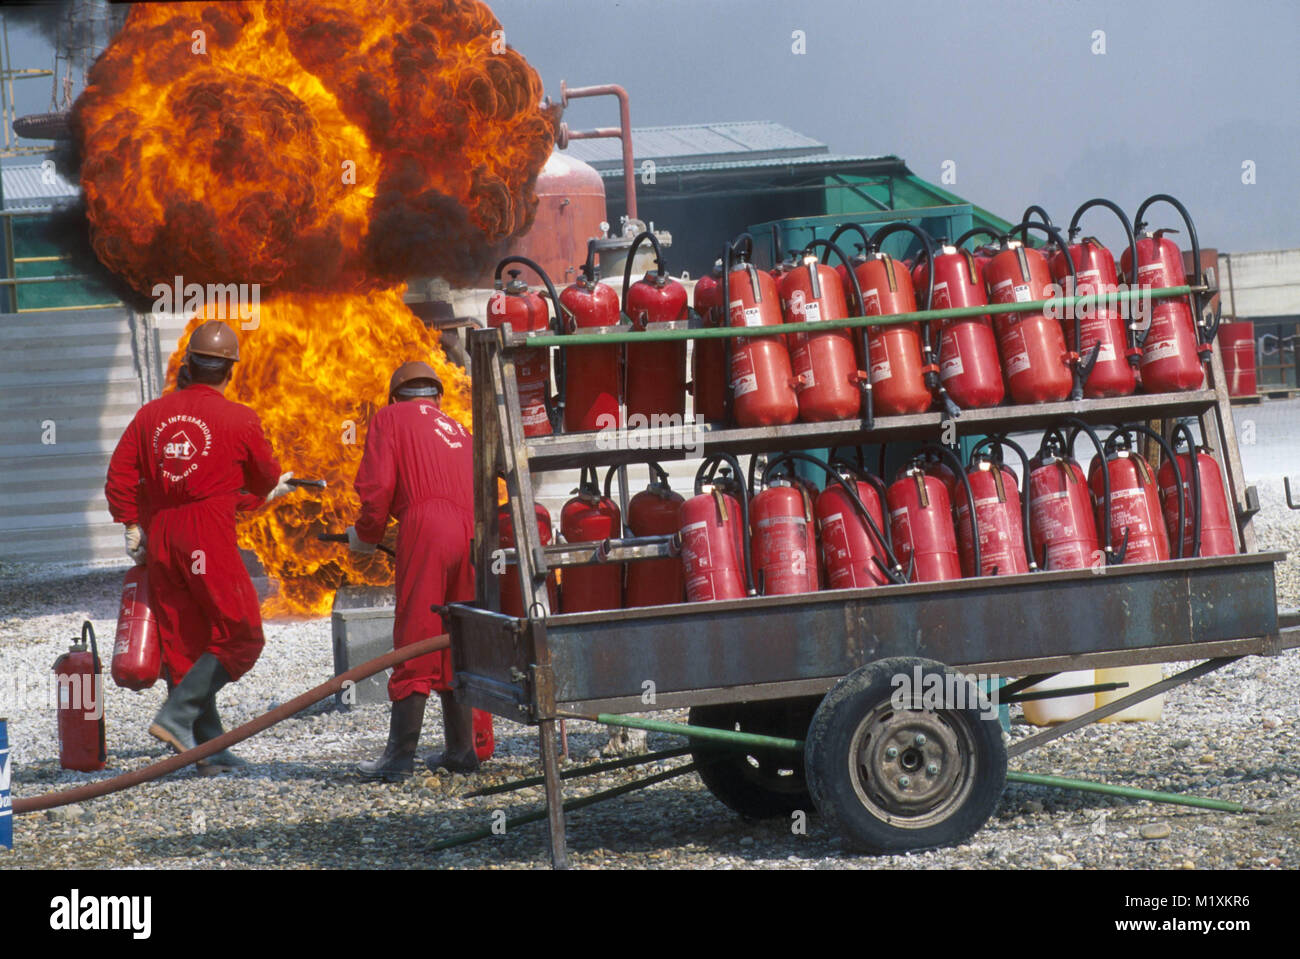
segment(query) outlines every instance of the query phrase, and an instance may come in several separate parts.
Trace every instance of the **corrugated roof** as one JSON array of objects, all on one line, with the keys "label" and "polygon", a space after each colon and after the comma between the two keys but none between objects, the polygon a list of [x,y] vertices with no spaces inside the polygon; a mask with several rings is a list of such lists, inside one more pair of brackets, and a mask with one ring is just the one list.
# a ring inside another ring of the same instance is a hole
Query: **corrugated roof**
[{"label": "corrugated roof", "polygon": [[[652,159],[662,166],[663,161],[680,161],[684,163],[724,162],[724,157],[734,162],[797,156],[828,155],[829,147],[773,121],[744,121],[706,124],[637,128],[632,129],[633,152],[637,162]],[[600,170],[620,167],[622,145],[618,139],[572,140],[566,152]],[[747,159],[740,161],[738,155]]]},{"label": "corrugated roof", "polygon": [[41,208],[60,200],[74,199],[80,195],[79,185],[64,178],[53,168],[52,161],[44,161],[51,164],[48,168],[40,163],[8,165],[0,167],[0,187],[3,197],[3,208],[7,210]]},{"label": "corrugated roof", "polygon": [[[889,155],[875,156],[856,156],[823,154],[810,156],[792,156],[763,158],[737,157],[731,160],[703,162],[680,162],[674,159],[656,159],[656,174],[690,173],[789,167],[811,168],[870,163],[885,160],[897,161],[901,165],[897,158]],[[622,176],[621,162],[618,166],[597,169],[603,179],[619,180]],[[635,158],[638,164],[645,158],[636,153]]]}]

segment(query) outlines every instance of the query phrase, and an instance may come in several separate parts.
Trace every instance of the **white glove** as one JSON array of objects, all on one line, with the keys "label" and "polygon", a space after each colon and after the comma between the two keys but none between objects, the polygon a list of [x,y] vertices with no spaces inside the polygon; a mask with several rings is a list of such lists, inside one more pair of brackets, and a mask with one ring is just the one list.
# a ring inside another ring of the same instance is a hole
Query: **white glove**
[{"label": "white glove", "polygon": [[277,484],[267,496],[265,501],[268,503],[290,492],[295,488],[288,485],[288,481],[292,479],[295,474],[291,471],[281,474]]},{"label": "white glove", "polygon": [[347,530],[348,546],[350,550],[358,553],[371,554],[376,550],[377,544],[369,543],[361,540],[354,526],[349,526]]},{"label": "white glove", "polygon": [[141,527],[136,524],[126,524],[124,528],[125,547],[127,555],[138,565],[145,565],[147,556],[145,535]]}]

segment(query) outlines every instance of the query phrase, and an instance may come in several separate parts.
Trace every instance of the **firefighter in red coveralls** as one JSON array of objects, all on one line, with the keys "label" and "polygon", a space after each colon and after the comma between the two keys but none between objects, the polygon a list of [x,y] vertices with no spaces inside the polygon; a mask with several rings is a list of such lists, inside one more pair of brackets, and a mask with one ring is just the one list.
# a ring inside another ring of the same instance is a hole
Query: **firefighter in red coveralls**
[{"label": "firefighter in red coveralls", "polygon": [[[223,397],[239,352],[235,331],[217,319],[200,324],[190,339],[180,388],[141,407],[111,455],[105,491],[114,520],[125,524],[126,551],[132,559],[148,567],[149,601],[156,618],[169,694],[148,732],[181,753],[223,733],[214,697],[225,684],[237,680],[254,665],[264,645],[258,598],[235,542],[235,511],[265,496],[268,501],[289,491],[290,473],[282,474],[255,411]],[[244,764],[225,750],[199,764],[209,773]]]},{"label": "firefighter in red coveralls", "polygon": [[[470,433],[440,409],[442,383],[428,363],[410,361],[397,369],[390,380],[389,405],[372,417],[356,482],[362,509],[354,527],[348,528],[349,544],[354,551],[371,552],[383,537],[390,514],[399,521],[396,564],[395,649],[444,633],[442,621],[430,606],[474,599],[474,572],[470,545],[473,533],[473,459]],[[387,685],[392,706],[388,744],[380,759],[360,762],[357,769],[367,779],[399,780],[411,775],[428,694],[438,691],[444,719],[445,752],[424,759],[431,770],[446,768],[454,772],[471,772],[492,755],[494,745],[491,714],[471,709],[452,689],[452,663],[449,649],[408,660],[395,668]]]}]

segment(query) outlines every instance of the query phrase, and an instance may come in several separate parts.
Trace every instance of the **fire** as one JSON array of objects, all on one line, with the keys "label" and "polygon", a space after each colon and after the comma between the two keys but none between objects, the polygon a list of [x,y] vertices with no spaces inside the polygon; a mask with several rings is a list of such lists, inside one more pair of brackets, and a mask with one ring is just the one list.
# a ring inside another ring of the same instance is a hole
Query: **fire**
[{"label": "fire", "polygon": [[[468,379],[401,299],[407,277],[438,276],[462,284],[481,272],[507,241],[529,229],[535,210],[534,182],[554,143],[554,117],[541,108],[541,81],[520,55],[505,45],[502,27],[485,5],[469,0],[317,0],[297,2],[139,4],[95,66],[72,112],[92,241],[101,260],[145,295],[181,276],[184,283],[257,285],[260,303],[255,322],[228,319],[241,337],[241,357],[228,396],[257,410],[285,470],[330,482],[323,496],[302,490],[240,521],[240,544],[255,551],[281,591],[264,606],[265,614],[325,614],[339,584],[392,582],[392,564],[383,556],[355,558],[342,546],[317,542],[317,533],[342,531],[355,518],[359,504],[352,486],[369,416],[385,401],[388,375],[405,360],[426,359],[439,371],[447,390],[443,408],[469,425]],[[171,360],[171,378],[177,368],[196,315]]]}]

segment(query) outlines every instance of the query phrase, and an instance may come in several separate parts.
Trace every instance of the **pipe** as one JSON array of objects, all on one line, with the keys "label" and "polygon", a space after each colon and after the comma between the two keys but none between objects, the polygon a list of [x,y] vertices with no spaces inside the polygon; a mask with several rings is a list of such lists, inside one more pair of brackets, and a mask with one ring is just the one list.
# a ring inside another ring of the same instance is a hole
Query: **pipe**
[{"label": "pipe", "polygon": [[792,750],[803,750],[804,741],[771,736],[671,722],[644,719],[628,716],[601,713],[595,716],[572,713],[556,713],[564,718],[585,720],[602,724],[628,727],[667,733],[712,741],[724,742],[753,747]]},{"label": "pipe", "polygon": [[[816,332],[832,329],[893,325],[1016,312],[1043,312],[1047,307],[1074,308],[1081,304],[1113,306],[1121,302],[1143,297],[1165,299],[1187,295],[1197,288],[1185,286],[1149,290],[1130,290],[1104,294],[1090,294],[1024,302],[948,308],[905,313],[820,321],[815,323],[783,323],[778,333],[773,333],[774,327],[733,327],[725,326],[691,329],[644,331],[600,335],[586,334],[567,334],[562,337],[551,334],[529,335],[521,345],[534,346],[604,345],[615,343],[643,342],[783,335],[787,333]],[[746,263],[736,270],[751,266]]]},{"label": "pipe", "polygon": [[13,799],[13,811],[16,815],[49,809],[100,797],[145,783],[211,756],[269,728],[326,698],[339,692],[349,683],[353,684],[415,657],[449,648],[452,642],[446,633],[404,647],[364,663],[304,693],[271,711],[192,749],[137,770],[108,779],[37,796]]},{"label": "pipe", "polygon": [[622,86],[611,84],[570,88],[561,80],[561,106],[568,107],[570,99],[612,95],[618,97],[620,108],[620,125],[617,129],[603,128],[593,131],[569,131],[565,128],[567,139],[616,138],[621,140],[627,214],[630,220],[639,219],[637,205],[630,114],[630,105],[628,93]]},{"label": "pipe", "polygon": [[1042,775],[1008,770],[1005,781],[1099,793],[1137,799],[1237,813],[1248,812],[1248,807],[1239,803],[1195,796],[1187,796],[1138,788],[1121,786],[1063,777]]},{"label": "pipe", "polygon": [[[688,745],[609,761],[601,762],[564,771],[558,776],[562,780],[576,778],[677,757],[692,752]],[[465,794],[465,798],[475,798],[515,791],[544,784],[545,776],[535,776],[482,788]]]}]

